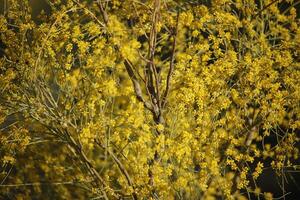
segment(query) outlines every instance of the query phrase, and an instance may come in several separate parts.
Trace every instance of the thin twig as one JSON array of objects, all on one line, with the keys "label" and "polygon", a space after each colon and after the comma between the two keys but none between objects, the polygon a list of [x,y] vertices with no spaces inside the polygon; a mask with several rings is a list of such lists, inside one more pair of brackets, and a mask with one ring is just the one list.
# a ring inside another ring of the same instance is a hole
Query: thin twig
[{"label": "thin twig", "polygon": [[[131,178],[129,174],[124,166],[121,162],[115,155],[115,154],[106,147],[106,148],[101,144],[99,140],[96,140],[96,142],[98,145],[99,146],[103,149],[107,151],[108,153],[113,159],[116,163],[121,172],[125,177],[129,186],[130,186],[134,189],[135,189]],[[133,198],[136,200],[138,199],[136,192],[134,191],[132,194]]]},{"label": "thin twig", "polygon": [[278,1],[280,0],[275,0],[271,2],[256,13],[253,17],[254,18],[255,18],[259,15],[265,10]]},{"label": "thin twig", "polygon": [[107,13],[104,8],[101,0],[97,0],[97,4],[100,10],[104,21],[107,26],[108,23],[108,19],[109,21]]},{"label": "thin twig", "polygon": [[176,46],[176,40],[178,32],[179,15],[179,11],[177,14],[176,25],[176,27],[174,32],[172,48],[172,52],[170,61],[170,65],[167,77],[166,87],[163,98],[163,109],[165,106],[167,101],[167,97],[169,93],[170,89],[171,81],[171,77],[173,73],[174,69],[175,54]]},{"label": "thin twig", "polygon": [[129,60],[125,59],[125,63],[124,61],[125,67],[126,68],[128,75],[129,73],[130,78],[132,81],[134,88],[136,96],[139,101],[143,102],[145,107],[149,110],[151,111],[153,110],[151,104],[144,99],[142,95],[142,92],[141,87],[136,76],[133,71],[132,66]]}]

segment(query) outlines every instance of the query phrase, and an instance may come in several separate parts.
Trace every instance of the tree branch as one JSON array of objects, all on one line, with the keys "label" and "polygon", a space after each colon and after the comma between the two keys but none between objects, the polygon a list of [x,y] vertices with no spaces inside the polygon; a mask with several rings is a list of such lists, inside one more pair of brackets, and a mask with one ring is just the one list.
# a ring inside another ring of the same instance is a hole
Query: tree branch
[{"label": "tree branch", "polygon": [[171,77],[173,73],[174,69],[175,53],[176,48],[176,44],[177,40],[176,40],[178,32],[179,15],[179,11],[177,14],[176,25],[175,31],[174,29],[173,31],[173,38],[172,51],[171,56],[169,69],[167,77],[166,87],[163,98],[163,103],[162,107],[164,108],[166,104],[167,100],[167,97],[169,93],[170,89],[171,81]]},{"label": "tree branch", "polygon": [[143,102],[144,106],[149,110],[153,112],[153,109],[150,103],[146,101],[143,97],[141,87],[136,76],[133,71],[131,62],[128,60],[126,58],[124,64],[127,72],[133,84],[136,96],[139,101]]}]

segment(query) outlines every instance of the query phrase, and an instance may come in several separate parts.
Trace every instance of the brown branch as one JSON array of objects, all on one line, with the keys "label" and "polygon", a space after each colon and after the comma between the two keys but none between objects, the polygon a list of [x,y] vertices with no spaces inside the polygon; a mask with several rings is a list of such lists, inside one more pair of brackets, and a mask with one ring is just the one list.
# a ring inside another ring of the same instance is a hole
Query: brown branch
[{"label": "brown branch", "polygon": [[138,51],[140,58],[148,64],[152,62],[146,58],[142,55],[140,51]]},{"label": "brown branch", "polygon": [[132,67],[135,71],[139,78],[145,83],[146,83],[146,81],[139,72],[137,68],[133,66]]},{"label": "brown branch", "polygon": [[[45,116],[41,116],[37,113],[30,113],[30,116],[37,121],[47,128],[56,136],[67,142],[67,147],[74,153],[76,157],[78,157],[80,162],[82,162],[85,166],[89,174],[93,177],[95,182],[100,189],[101,189],[101,193],[103,194],[104,199],[108,200],[107,194],[105,190],[107,187],[108,189],[108,184],[104,181],[100,175],[92,164],[87,157],[81,146],[79,142],[76,142],[76,141],[70,133],[67,128],[61,128],[60,121],[62,120],[58,119],[57,119],[53,122],[56,123],[50,126],[45,122],[44,117]],[[116,196],[115,194],[112,195]]]},{"label": "brown branch", "polygon": [[[246,139],[244,143],[246,147],[243,150],[242,148],[242,153],[246,153],[248,150],[248,149],[252,143],[253,142],[256,131],[258,131],[258,127],[260,126],[261,122],[261,120],[260,119],[256,119],[256,115],[255,118],[254,116],[255,122],[252,118],[249,122],[250,130],[248,129],[246,130],[247,134]],[[236,174],[235,172],[233,179],[233,185],[231,191],[234,192],[236,191],[239,177],[237,172]],[[239,168],[243,168],[245,163],[246,162],[239,161],[237,164]]]},{"label": "brown branch", "polygon": [[[143,98],[142,91],[140,84],[133,70],[134,68],[131,63],[128,59],[125,59],[124,64],[127,72],[133,84],[134,89],[137,99],[143,103],[145,107],[153,113],[154,113],[154,110],[151,104]],[[100,10],[104,20],[105,24],[107,25],[109,21],[108,15],[104,8],[101,0],[97,0],[97,4]],[[148,91],[147,84],[147,78],[146,76],[144,80],[140,74],[138,74],[143,81],[145,82],[147,91]],[[119,50],[118,46],[117,48],[116,46],[117,50]],[[151,100],[151,95],[150,98]]]},{"label": "brown branch", "polygon": [[152,69],[154,76],[156,92],[155,97],[157,101],[156,104],[158,107],[160,111],[161,108],[160,96],[159,83],[159,79],[158,75],[154,61],[155,51],[156,51],[157,39],[157,27],[156,27],[158,22],[160,7],[160,2],[161,1],[157,0],[155,2],[154,12],[152,22],[152,28],[150,36],[151,50],[151,55],[150,59],[151,61],[150,65]]},{"label": "brown branch", "polygon": [[166,104],[167,100],[167,97],[169,93],[170,89],[171,81],[171,77],[173,73],[174,69],[175,53],[177,40],[176,40],[178,32],[179,15],[179,11],[177,14],[176,25],[175,31],[174,29],[173,31],[173,37],[172,52],[170,61],[170,65],[167,77],[166,88],[163,97],[163,103],[162,107],[164,108]]},{"label": "brown branch", "polygon": [[133,84],[136,96],[139,101],[143,102],[144,106],[149,110],[153,112],[153,109],[150,103],[143,98],[141,87],[135,74],[134,73],[133,68],[132,70],[132,65],[129,60],[125,59],[125,60],[124,64],[127,72]]},{"label": "brown branch", "polygon": [[[154,87],[149,84],[149,71],[151,74],[151,69],[149,68],[151,61],[146,58],[142,55],[140,51],[138,51],[139,55],[142,59],[143,60],[147,63],[146,64],[144,68],[144,77],[145,77],[144,81],[147,94],[149,96],[151,103],[154,109],[155,104],[152,97],[153,95],[152,91],[154,90],[150,89]],[[153,110],[153,114],[155,115],[155,113]]]},{"label": "brown branch", "polygon": [[256,13],[253,17],[254,18],[261,14],[262,14],[262,12],[278,1],[280,0],[275,0],[271,2]]},{"label": "brown branch", "polygon": [[[154,102],[157,107],[158,105],[158,112],[160,113],[161,108],[160,95],[159,83],[159,79],[154,60],[155,53],[156,49],[157,41],[157,25],[159,18],[160,4],[160,0],[155,0],[154,5],[154,9],[152,19],[152,26],[150,34],[149,45],[149,60],[151,61],[149,64],[154,75],[155,86],[156,92],[153,91],[154,94],[152,95],[155,97],[155,101]],[[154,87],[154,83],[152,81],[152,83]]]},{"label": "brown branch", "polygon": [[63,131],[68,139],[68,147],[73,149],[77,154],[75,154],[75,156],[79,156],[81,162],[83,162],[87,169],[90,174],[95,178],[96,182],[96,183],[101,189],[102,195],[103,193],[104,198],[108,200],[108,198],[105,189],[109,187],[106,182],[105,182],[97,171],[87,157],[85,153],[81,147],[70,134],[67,129],[63,129]]},{"label": "brown branch", "polygon": [[300,4],[300,1],[297,1],[295,2],[281,13],[284,15],[292,8],[295,7],[299,4]]},{"label": "brown branch", "polygon": [[[152,14],[152,21],[150,33],[148,42],[149,46],[148,51],[148,60],[151,61],[147,63],[144,73],[145,73],[145,79],[147,83],[146,85],[151,101],[154,105],[154,107],[157,106],[158,101],[158,97],[159,98],[157,94],[159,90],[158,88],[157,81],[158,75],[157,77],[157,72],[155,68],[154,58],[156,45],[156,36],[157,38],[156,26],[158,19],[158,14],[160,5],[160,1],[159,0],[155,0],[154,3],[153,7],[154,7]],[[155,85],[154,83],[155,80]]]},{"label": "brown branch", "polygon": [[[107,148],[106,148],[101,144],[99,140],[96,140],[96,145],[97,143],[99,147],[100,146],[103,149],[107,151],[108,153],[113,159],[116,163],[121,172],[125,177],[129,186],[131,186],[134,190],[135,188],[132,181],[132,180],[129,175],[129,174],[124,166],[121,162],[115,155],[114,153]],[[138,198],[136,193],[135,190],[132,194],[134,200],[137,200]]]},{"label": "brown branch", "polygon": [[97,0],[97,4],[100,10],[105,24],[107,25],[109,20],[107,13],[104,8],[101,0]]},{"label": "brown branch", "polygon": [[248,132],[245,142],[245,144],[247,148],[251,145],[254,138],[255,134],[257,131],[257,126],[253,126],[249,132]]},{"label": "brown branch", "polygon": [[95,15],[94,13],[93,13],[87,8],[78,1],[73,0],[74,4],[75,3],[87,12],[95,21],[103,27],[105,27],[106,22],[104,25],[100,20],[99,22],[99,20]]}]

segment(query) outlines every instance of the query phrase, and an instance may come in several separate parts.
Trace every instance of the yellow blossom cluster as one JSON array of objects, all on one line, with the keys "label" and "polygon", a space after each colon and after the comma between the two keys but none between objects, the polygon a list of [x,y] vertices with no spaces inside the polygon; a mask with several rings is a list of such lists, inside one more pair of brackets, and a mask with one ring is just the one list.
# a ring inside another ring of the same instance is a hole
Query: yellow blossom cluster
[{"label": "yellow blossom cluster", "polygon": [[273,1],[235,0],[189,1],[131,0],[92,1],[76,0],[51,0],[46,3],[43,11],[35,11],[34,1],[9,0],[0,16],[0,199],[18,198],[29,199],[178,199],[247,199],[250,192],[257,196],[272,200],[273,194],[260,188],[265,169],[274,170],[284,181],[285,171],[291,168],[299,172],[296,164],[299,160],[300,98],[300,34],[297,1],[291,0]]}]

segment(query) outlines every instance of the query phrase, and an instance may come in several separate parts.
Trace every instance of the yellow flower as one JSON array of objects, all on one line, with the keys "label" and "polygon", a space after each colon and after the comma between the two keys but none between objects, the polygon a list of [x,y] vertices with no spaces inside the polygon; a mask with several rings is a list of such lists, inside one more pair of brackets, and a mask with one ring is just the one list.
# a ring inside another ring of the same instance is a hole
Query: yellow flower
[{"label": "yellow flower", "polygon": [[164,126],[162,124],[158,124],[156,127],[156,129],[160,132],[164,131]]},{"label": "yellow flower", "polygon": [[14,164],[15,162],[15,158],[14,158],[11,156],[4,156],[3,159],[3,163],[6,164],[6,163],[9,164]]}]

